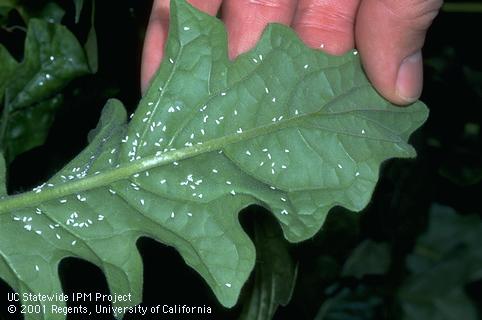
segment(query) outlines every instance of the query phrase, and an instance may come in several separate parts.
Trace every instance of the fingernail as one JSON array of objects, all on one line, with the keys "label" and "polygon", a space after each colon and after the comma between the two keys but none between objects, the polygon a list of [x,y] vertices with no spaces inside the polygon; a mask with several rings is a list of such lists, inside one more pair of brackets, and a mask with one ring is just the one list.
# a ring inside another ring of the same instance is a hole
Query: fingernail
[{"label": "fingernail", "polygon": [[396,92],[400,98],[408,103],[414,102],[420,97],[422,89],[423,81],[423,75],[422,56],[421,51],[417,51],[417,52],[409,56],[403,60],[399,69],[397,77],[396,86]]}]

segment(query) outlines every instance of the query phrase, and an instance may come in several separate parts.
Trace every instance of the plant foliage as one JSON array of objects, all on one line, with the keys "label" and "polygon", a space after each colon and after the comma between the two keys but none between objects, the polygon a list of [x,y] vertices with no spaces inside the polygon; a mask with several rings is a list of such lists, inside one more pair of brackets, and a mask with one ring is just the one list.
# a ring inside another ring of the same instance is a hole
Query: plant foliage
[{"label": "plant foliage", "polygon": [[[112,293],[132,293],[132,302],[116,302],[115,308],[141,302],[142,264],[135,243],[140,236],[147,236],[176,248],[187,263],[203,277],[223,305],[229,307],[236,304],[241,288],[255,265],[255,247],[238,222],[238,211],[252,204],[258,204],[269,209],[280,224],[286,239],[294,243],[310,238],[320,229],[330,208],[339,205],[354,211],[362,210],[369,200],[377,180],[380,164],[390,157],[412,157],[416,154],[407,141],[411,133],[425,121],[428,109],[419,101],[405,109],[392,105],[377,94],[363,73],[356,52],[337,57],[307,48],[289,28],[275,24],[268,26],[256,47],[233,61],[228,61],[225,29],[220,21],[198,11],[181,0],[171,2],[170,32],[164,61],[129,122],[121,102],[111,99],[105,107],[98,126],[89,136],[89,146],[49,180],[28,193],[5,197],[0,203],[0,276],[17,291],[48,294],[62,292],[56,269],[61,259],[71,256],[88,260],[103,270]],[[28,319],[42,318],[42,315],[29,314]],[[62,315],[46,315],[50,319],[60,319]]]},{"label": "plant foliage", "polygon": [[86,60],[84,51],[75,36],[65,27],[59,23],[64,13],[61,8],[57,7],[54,3],[50,3],[39,14],[42,18],[29,18],[28,22],[23,61],[19,63],[13,58],[4,46],[0,44],[0,105],[2,109],[0,120],[0,148],[9,164],[18,155],[44,143],[47,137],[48,131],[54,119],[55,113],[62,103],[63,98],[62,89],[72,80],[82,75],[89,73],[89,65]]}]

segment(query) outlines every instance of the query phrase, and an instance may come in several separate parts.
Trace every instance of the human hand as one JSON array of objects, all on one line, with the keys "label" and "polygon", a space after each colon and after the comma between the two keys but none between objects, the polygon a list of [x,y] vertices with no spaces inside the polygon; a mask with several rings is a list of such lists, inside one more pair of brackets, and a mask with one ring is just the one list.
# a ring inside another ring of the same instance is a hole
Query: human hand
[{"label": "human hand", "polygon": [[[386,98],[396,104],[408,104],[419,98],[422,88],[423,77],[421,49],[424,43],[426,31],[437,14],[443,2],[443,0],[272,0],[188,0],[192,5],[209,14],[215,15],[222,5],[222,15],[227,29],[229,50],[229,57],[233,58],[253,47],[268,23],[276,22],[291,26],[308,46],[333,54],[342,54],[356,47],[360,54],[361,60],[368,77],[377,90]],[[163,50],[167,37],[169,18],[169,0],[154,0],[153,6],[144,44],[141,74],[141,87],[144,92],[151,78],[158,67],[163,56]]]}]

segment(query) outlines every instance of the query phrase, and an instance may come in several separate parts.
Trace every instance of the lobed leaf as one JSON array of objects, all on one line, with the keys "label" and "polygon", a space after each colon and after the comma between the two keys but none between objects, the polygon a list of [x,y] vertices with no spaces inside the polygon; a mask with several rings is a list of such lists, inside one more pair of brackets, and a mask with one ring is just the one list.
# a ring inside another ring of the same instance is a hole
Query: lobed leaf
[{"label": "lobed leaf", "polygon": [[0,56],[2,63],[7,68],[0,70],[0,98],[5,97],[0,104],[4,106],[0,122],[0,147],[4,152],[8,164],[16,155],[42,144],[45,140],[49,129],[54,118],[55,112],[62,102],[62,97],[59,93],[70,81],[79,76],[89,72],[89,68],[82,48],[73,34],[64,27],[58,24],[36,19],[30,19],[25,45],[24,60],[19,64],[10,56],[3,46],[0,46]]},{"label": "lobed leaf", "polygon": [[[253,268],[255,259],[254,246],[239,224],[238,211],[251,204],[259,204],[269,209],[280,223],[286,238],[294,243],[312,237],[320,228],[330,208],[337,204],[358,212],[368,203],[377,179],[380,163],[391,157],[413,157],[416,153],[407,142],[409,135],[425,121],[428,112],[420,101],[404,109],[394,106],[378,95],[368,82],[354,52],[337,58],[305,47],[291,30],[281,25],[269,25],[254,49],[233,61],[228,61],[225,29],[219,20],[198,11],[181,0],[171,2],[170,32],[164,61],[129,123],[121,102],[110,100],[105,108],[98,127],[89,137],[89,146],[50,180],[26,194],[8,197],[0,202],[0,276],[19,292],[61,293],[57,272],[58,263],[67,256],[83,258],[99,266],[105,274],[112,293],[132,293],[134,299],[129,303],[119,302],[116,307],[141,302],[142,278],[141,260],[135,246],[138,237],[146,236],[175,247],[187,263],[203,277],[223,305],[229,307],[236,303],[240,290]],[[48,315],[49,319],[63,318],[58,315]],[[32,320],[40,315],[28,315]]]}]

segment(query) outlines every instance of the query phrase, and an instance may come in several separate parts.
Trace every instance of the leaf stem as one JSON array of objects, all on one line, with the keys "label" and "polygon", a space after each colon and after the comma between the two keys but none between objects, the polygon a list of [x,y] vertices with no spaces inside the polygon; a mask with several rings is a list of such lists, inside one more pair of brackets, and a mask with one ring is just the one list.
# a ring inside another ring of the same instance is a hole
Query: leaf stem
[{"label": "leaf stem", "polygon": [[292,125],[307,115],[293,118],[282,123],[274,123],[267,126],[254,128],[241,133],[237,133],[210,140],[202,144],[167,152],[159,156],[153,156],[144,158],[121,165],[117,168],[96,175],[92,175],[78,180],[64,183],[56,186],[39,191],[32,191],[16,195],[6,197],[0,200],[0,214],[27,207],[32,207],[44,202],[84,191],[103,187],[115,182],[126,179],[135,174],[157,167],[169,164],[175,161],[181,161],[195,156],[201,154],[219,150],[228,145],[232,144],[256,137],[262,134],[270,133]]}]

